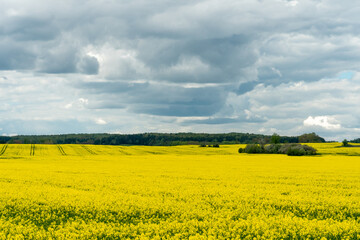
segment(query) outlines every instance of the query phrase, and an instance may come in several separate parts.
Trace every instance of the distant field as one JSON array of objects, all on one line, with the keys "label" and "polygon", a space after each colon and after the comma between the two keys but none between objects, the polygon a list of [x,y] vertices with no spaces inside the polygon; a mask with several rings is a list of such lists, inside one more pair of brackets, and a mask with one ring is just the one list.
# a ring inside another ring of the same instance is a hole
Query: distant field
[{"label": "distant field", "polygon": [[0,239],[269,239],[360,239],[360,147],[348,148],[339,148],[340,143],[310,144],[319,150],[320,156],[292,157],[284,155],[259,155],[237,154],[240,145],[222,146],[215,148],[192,146],[158,147],[136,146],[52,145],[0,145]]}]

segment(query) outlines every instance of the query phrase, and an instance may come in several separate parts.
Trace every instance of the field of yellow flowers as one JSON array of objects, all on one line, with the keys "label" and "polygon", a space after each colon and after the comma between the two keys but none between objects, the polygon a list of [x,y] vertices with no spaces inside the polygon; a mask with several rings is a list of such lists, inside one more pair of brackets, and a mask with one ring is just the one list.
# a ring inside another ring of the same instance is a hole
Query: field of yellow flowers
[{"label": "field of yellow flowers", "polygon": [[293,157],[282,155],[250,155],[237,153],[239,145],[220,146],[220,148],[201,148],[197,146],[156,147],[134,146],[54,145],[0,145],[0,239],[360,239],[360,148],[340,148],[340,143],[328,143],[324,144],[312,144],[320,154],[315,156]]}]

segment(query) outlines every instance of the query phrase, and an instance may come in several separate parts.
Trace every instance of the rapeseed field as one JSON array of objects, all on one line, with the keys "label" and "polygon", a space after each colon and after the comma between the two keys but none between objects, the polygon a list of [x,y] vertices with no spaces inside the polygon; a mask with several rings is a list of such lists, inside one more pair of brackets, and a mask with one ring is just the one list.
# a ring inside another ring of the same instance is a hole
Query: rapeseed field
[{"label": "rapeseed field", "polygon": [[51,145],[0,145],[0,239],[360,239],[360,148],[340,148],[340,143],[328,143],[324,144],[312,144],[321,155],[301,157],[292,157],[284,155],[250,155],[237,153],[239,145],[220,146],[220,148],[201,148],[197,146],[156,147],[134,146]]}]

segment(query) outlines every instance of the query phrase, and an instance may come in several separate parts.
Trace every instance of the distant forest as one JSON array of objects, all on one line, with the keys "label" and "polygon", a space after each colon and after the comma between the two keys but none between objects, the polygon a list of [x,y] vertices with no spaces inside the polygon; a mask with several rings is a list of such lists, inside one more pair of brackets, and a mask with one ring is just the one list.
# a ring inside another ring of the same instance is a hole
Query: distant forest
[{"label": "distant forest", "polygon": [[[12,137],[0,136],[0,143],[25,144],[83,144],[106,145],[137,145],[160,146],[168,146],[194,144],[239,144],[258,143],[265,144],[270,142],[271,136],[267,135],[244,133],[222,133],[218,134],[198,133],[144,133],[140,134],[74,134],[52,135],[22,135]],[[299,136],[280,136],[280,143],[298,143],[321,142],[325,142],[324,138],[320,137],[314,133],[310,133]]]},{"label": "distant forest", "polygon": [[360,138],[356,138],[358,139],[355,139],[349,142],[356,143],[360,143]]}]

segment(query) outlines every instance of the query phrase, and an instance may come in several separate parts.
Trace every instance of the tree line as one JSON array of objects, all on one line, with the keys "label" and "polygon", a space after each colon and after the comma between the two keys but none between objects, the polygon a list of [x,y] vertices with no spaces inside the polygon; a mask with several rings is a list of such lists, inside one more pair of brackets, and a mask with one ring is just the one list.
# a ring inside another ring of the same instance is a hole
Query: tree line
[{"label": "tree line", "polygon": [[[355,143],[360,143],[360,138],[356,138],[358,139],[351,140],[350,142]],[[345,140],[346,140],[346,139],[345,138]]]},{"label": "tree line", "polygon": [[[0,143],[34,144],[83,144],[106,145],[138,145],[161,146],[167,146],[193,144],[242,144],[248,144],[252,143],[265,144],[270,142],[272,136],[268,135],[245,133],[220,133],[216,134],[202,133],[152,133],[130,134],[73,134],[51,135],[22,135],[10,137],[0,137]],[[325,140],[314,133],[310,133],[299,136],[279,136],[280,143],[295,143],[318,142],[325,142]]]}]

